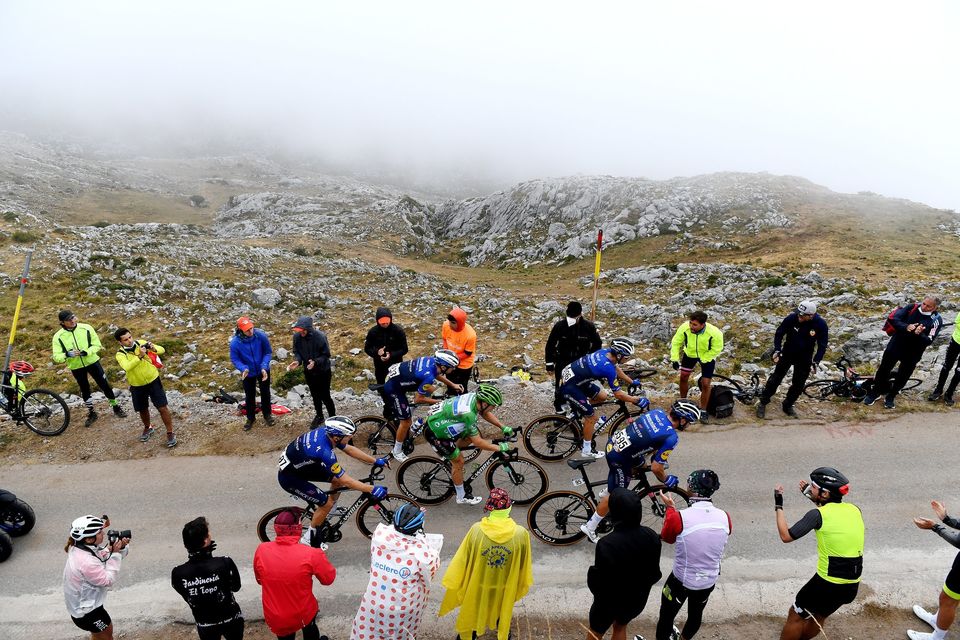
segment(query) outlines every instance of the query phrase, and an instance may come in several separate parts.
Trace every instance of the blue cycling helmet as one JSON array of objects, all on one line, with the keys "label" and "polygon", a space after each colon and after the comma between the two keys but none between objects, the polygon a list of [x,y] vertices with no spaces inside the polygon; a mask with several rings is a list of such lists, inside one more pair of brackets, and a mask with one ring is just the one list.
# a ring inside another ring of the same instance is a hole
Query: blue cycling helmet
[{"label": "blue cycling helmet", "polygon": [[405,503],[398,508],[394,513],[393,518],[393,523],[396,530],[401,533],[408,535],[414,535],[423,528],[424,518],[424,513],[419,507],[411,503]]}]

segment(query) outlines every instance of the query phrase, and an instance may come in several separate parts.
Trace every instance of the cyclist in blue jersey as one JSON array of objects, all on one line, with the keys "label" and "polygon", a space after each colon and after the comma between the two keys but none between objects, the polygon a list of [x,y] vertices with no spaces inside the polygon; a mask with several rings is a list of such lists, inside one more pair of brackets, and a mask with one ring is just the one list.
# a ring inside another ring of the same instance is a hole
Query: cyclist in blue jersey
[{"label": "cyclist in blue jersey", "polygon": [[606,380],[614,396],[619,400],[636,404],[642,399],[638,396],[632,396],[621,390],[619,385],[620,381],[633,385],[639,385],[641,381],[632,379],[622,372],[619,366],[623,359],[634,354],[635,349],[633,341],[628,338],[620,337],[613,340],[608,348],[599,350],[578,359],[563,369],[559,394],[563,400],[567,402],[573,413],[582,419],[583,437],[581,457],[603,458],[604,453],[596,451],[593,442],[594,429],[597,419],[593,406],[606,401],[607,395],[599,381]]},{"label": "cyclist in blue jersey", "polygon": [[[608,490],[599,503],[596,511],[588,522],[579,528],[593,543],[598,541],[596,530],[601,521],[609,512],[609,494],[615,488],[627,488],[630,480],[640,475],[635,471],[645,463],[646,455],[652,453],[650,467],[656,477],[668,487],[676,487],[679,482],[677,476],[665,474],[668,458],[678,443],[678,432],[700,419],[701,411],[695,403],[682,399],[674,402],[668,413],[657,408],[637,417],[624,428],[611,435],[606,446],[606,460],[609,468],[607,485]],[[649,402],[644,398],[640,408],[648,408]]]},{"label": "cyclist in blue jersey", "polygon": [[339,492],[328,493],[315,486],[312,482],[329,482],[332,489],[347,488],[371,494],[376,501],[387,496],[387,488],[379,485],[373,486],[358,481],[348,475],[339,463],[334,449],[340,449],[352,458],[382,467],[387,465],[388,457],[375,458],[348,443],[356,428],[354,422],[346,416],[334,416],[327,419],[325,425],[305,433],[289,444],[280,456],[278,463],[278,482],[284,490],[316,506],[310,526],[315,531],[321,527],[337,500]]},{"label": "cyclist in blue jersey", "polygon": [[392,453],[395,459],[402,462],[407,457],[401,450],[412,423],[412,412],[408,402],[407,391],[415,390],[414,403],[435,404],[442,401],[431,398],[429,389],[437,380],[443,383],[450,389],[462,394],[464,386],[451,382],[447,376],[459,366],[459,359],[453,351],[441,348],[432,356],[426,356],[392,365],[388,370],[382,392],[388,417],[399,420],[394,447]]}]

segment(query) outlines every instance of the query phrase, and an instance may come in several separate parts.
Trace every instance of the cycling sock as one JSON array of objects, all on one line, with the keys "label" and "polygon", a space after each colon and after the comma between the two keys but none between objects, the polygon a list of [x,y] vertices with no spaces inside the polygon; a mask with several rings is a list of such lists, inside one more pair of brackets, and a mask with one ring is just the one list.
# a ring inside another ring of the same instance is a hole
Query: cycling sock
[{"label": "cycling sock", "polygon": [[455,483],[454,487],[456,494],[456,498],[461,499],[465,497],[465,490],[463,484],[457,485]]},{"label": "cycling sock", "polygon": [[592,451],[592,442],[589,440],[584,440],[582,448],[583,453],[591,453]]},{"label": "cycling sock", "polygon": [[932,635],[932,640],[944,640],[946,636],[947,630],[940,629],[939,627],[935,626]]},{"label": "cycling sock", "polygon": [[595,512],[591,517],[586,526],[592,531],[595,531],[599,525],[602,519],[602,516]]},{"label": "cycling sock", "polygon": [[393,454],[397,454],[402,452],[403,441],[396,441],[393,447]]}]

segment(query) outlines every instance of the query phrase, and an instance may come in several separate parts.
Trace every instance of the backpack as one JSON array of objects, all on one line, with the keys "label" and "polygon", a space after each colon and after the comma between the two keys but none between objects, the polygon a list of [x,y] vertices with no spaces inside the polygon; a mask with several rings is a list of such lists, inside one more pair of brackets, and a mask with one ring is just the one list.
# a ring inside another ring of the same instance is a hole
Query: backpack
[{"label": "backpack", "polygon": [[[892,336],[896,334],[896,329],[892,323],[892,320],[895,314],[904,307],[899,306],[891,310],[885,320],[882,329],[887,335]],[[920,305],[915,303],[909,314],[912,314]]]},{"label": "backpack", "polygon": [[733,391],[730,387],[722,385],[711,386],[711,392],[707,408],[707,412],[716,418],[721,419],[731,417],[733,413],[735,401]]}]

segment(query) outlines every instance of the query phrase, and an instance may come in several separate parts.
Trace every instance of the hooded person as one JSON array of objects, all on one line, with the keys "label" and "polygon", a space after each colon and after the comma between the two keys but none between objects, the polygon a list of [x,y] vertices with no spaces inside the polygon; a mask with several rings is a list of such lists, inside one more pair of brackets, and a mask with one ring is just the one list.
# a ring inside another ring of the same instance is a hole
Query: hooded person
[{"label": "hooded person", "polygon": [[287,372],[303,366],[305,381],[310,391],[315,411],[315,416],[311,424],[311,429],[320,426],[324,421],[324,407],[331,416],[336,415],[336,408],[330,392],[332,377],[331,354],[328,340],[324,333],[314,327],[313,317],[302,316],[290,326],[293,333],[292,346],[293,361],[286,367]]},{"label": "hooded person", "polygon": [[373,361],[375,378],[378,384],[383,384],[390,366],[402,362],[404,356],[408,351],[408,347],[405,332],[401,326],[393,322],[393,317],[389,308],[381,306],[377,308],[375,316],[377,322],[369,330],[365,340],[364,351]]},{"label": "hooded person", "polygon": [[251,429],[255,421],[257,391],[259,386],[261,410],[264,420],[269,427],[274,424],[271,410],[270,367],[272,356],[272,347],[266,333],[261,329],[257,328],[249,317],[243,316],[238,319],[235,334],[230,342],[230,358],[236,370],[240,372],[245,398],[246,421],[243,430]]},{"label": "hooded person", "polygon": [[323,586],[332,584],[336,576],[336,570],[328,560],[323,550],[299,543],[302,533],[299,510],[291,509],[279,513],[274,520],[275,541],[261,543],[256,550],[253,564],[255,578],[262,588],[262,603],[265,621],[270,630],[280,639],[293,638],[297,631],[302,631],[304,640],[322,640],[316,624],[318,604],[312,590],[314,576]]},{"label": "hooded person", "polygon": [[[459,306],[454,306],[450,311],[442,326],[441,334],[442,338],[442,348],[452,350],[459,359],[459,367],[447,376],[450,381],[463,387],[462,393],[466,393],[468,384],[475,360],[477,335],[475,331],[467,322],[467,312]],[[453,395],[454,393],[448,389],[448,395]]]},{"label": "hooded person", "polygon": [[424,512],[414,504],[407,503],[400,506],[394,513],[392,525],[378,524],[371,541],[370,578],[353,623],[350,640],[371,640],[385,638],[416,638],[425,608],[430,584],[439,568],[443,536],[423,533]]},{"label": "hooded person", "polygon": [[454,626],[460,640],[467,640],[474,634],[481,635],[488,629],[497,629],[497,640],[508,640],[514,604],[525,595],[533,583],[531,550],[529,533],[510,517],[512,502],[506,490],[493,488],[484,508],[489,514],[471,527],[452,560],[441,582],[446,590],[438,615],[443,616],[459,606],[460,611]]},{"label": "hooded person", "polygon": [[562,371],[567,365],[584,356],[602,348],[602,341],[594,324],[582,317],[582,304],[577,301],[570,301],[567,306],[565,316],[553,325],[545,346],[545,366],[547,372],[555,372],[555,395],[554,404],[557,411],[561,411],[561,401],[558,388],[562,385]]}]

